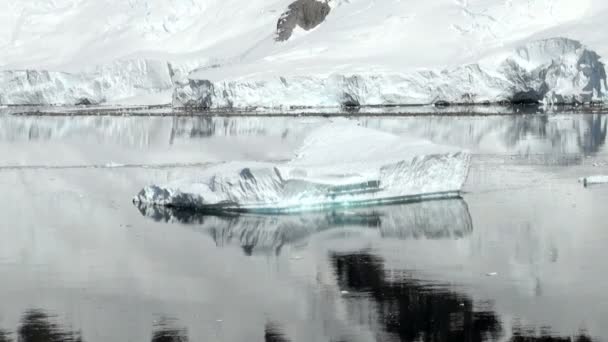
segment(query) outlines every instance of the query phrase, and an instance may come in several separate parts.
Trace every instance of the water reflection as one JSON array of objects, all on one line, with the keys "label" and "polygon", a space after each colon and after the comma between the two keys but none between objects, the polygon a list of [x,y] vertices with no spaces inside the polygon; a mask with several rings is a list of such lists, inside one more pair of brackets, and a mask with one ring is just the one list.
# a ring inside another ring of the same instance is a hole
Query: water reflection
[{"label": "water reflection", "polygon": [[[187,117],[169,117],[63,116],[57,117],[35,116],[0,116],[0,142],[65,140],[75,138],[139,148],[179,144],[195,144],[201,139],[228,137],[273,137],[280,140],[297,140],[304,136],[312,129],[330,119],[315,117],[214,117],[207,116]],[[426,138],[439,143],[447,143],[470,148],[478,151],[494,153],[597,153],[605,146],[608,129],[608,114],[529,114],[502,116],[459,116],[355,117],[365,126],[407,135]],[[271,149],[277,145],[268,143],[267,148]]]},{"label": "water reflection", "polygon": [[[395,270],[384,271],[383,260],[371,254],[364,252],[357,254],[334,254],[330,257],[341,289],[354,293],[360,293],[372,298],[376,304],[378,318],[386,331],[403,341],[482,341],[499,338],[502,334],[502,328],[498,318],[492,311],[479,311],[474,308],[473,301],[465,295],[455,293],[440,287],[429,286],[410,278],[407,272]],[[356,308],[358,304],[352,304],[352,309]],[[349,310],[353,316],[358,315]]]},{"label": "water reflection", "polygon": [[267,323],[264,329],[264,341],[267,342],[288,342],[290,341],[285,335],[281,327],[278,323],[274,322],[270,322],[268,323]]},{"label": "water reflection", "polygon": [[476,117],[446,117],[442,116],[403,118],[373,118],[361,119],[366,126],[403,134],[411,134],[440,143],[447,143],[469,148],[475,151],[483,153],[507,153],[530,154],[555,153],[572,154],[590,154],[600,152],[606,143],[608,116],[599,114],[591,115],[528,115]]},{"label": "water reflection", "polygon": [[[380,257],[366,250],[355,253],[331,253],[330,258],[340,289],[349,293],[348,302],[348,313],[351,318],[369,326],[376,326],[375,322],[364,321],[368,319],[378,320],[382,329],[376,332],[378,339],[388,341],[493,341],[506,338],[513,342],[526,341],[591,341],[592,339],[584,334],[574,337],[553,336],[548,328],[543,328],[539,333],[535,327],[522,328],[515,325],[509,333],[505,328],[489,302],[477,303],[467,294],[458,292],[448,284],[439,284],[416,279],[414,271],[385,268],[385,261]],[[370,305],[374,314],[367,312]]]},{"label": "water reflection", "polygon": [[11,342],[10,333],[1,329],[0,330],[0,342]]},{"label": "water reflection", "polygon": [[583,333],[576,336],[556,336],[552,334],[545,328],[539,330],[534,327],[523,327],[520,325],[516,325],[513,329],[513,335],[510,341],[513,342],[591,342],[594,340]]},{"label": "water reflection", "polygon": [[55,318],[46,313],[42,310],[30,310],[24,314],[21,320],[21,325],[18,330],[18,342],[82,342],[81,334],[78,332],[71,331],[53,322]]},{"label": "water reflection", "polygon": [[175,320],[164,318],[157,322],[154,326],[154,330],[151,342],[189,342],[188,333],[186,328],[177,328]]},{"label": "water reflection", "polygon": [[[82,334],[56,323],[57,317],[49,314],[43,310],[39,309],[33,309],[25,312],[22,316],[20,321],[20,325],[16,333],[18,342],[83,342]],[[176,320],[164,318],[154,324],[153,332],[151,342],[189,342],[187,328],[176,328]],[[0,342],[10,342],[14,341],[10,332],[0,329]],[[281,340],[272,340],[276,342]]]},{"label": "water reflection", "polygon": [[597,115],[590,115],[584,117],[585,122],[586,121],[589,128],[586,132],[579,137],[579,141],[578,143],[585,155],[586,154],[597,153],[600,149],[606,143],[606,139],[608,130],[608,120],[605,119],[605,117]]},{"label": "water reflection", "polygon": [[374,207],[301,214],[297,215],[256,215],[252,214],[236,215],[210,215],[200,212],[179,209],[150,206],[139,204],[138,208],[143,215],[159,222],[173,222],[192,225],[210,234],[218,246],[239,245],[247,255],[258,254],[280,254],[282,246],[294,244],[316,233],[333,229],[345,227],[368,230],[379,233],[382,237],[400,239],[460,239],[472,233],[473,227],[467,204],[462,200],[437,200],[399,205]]}]

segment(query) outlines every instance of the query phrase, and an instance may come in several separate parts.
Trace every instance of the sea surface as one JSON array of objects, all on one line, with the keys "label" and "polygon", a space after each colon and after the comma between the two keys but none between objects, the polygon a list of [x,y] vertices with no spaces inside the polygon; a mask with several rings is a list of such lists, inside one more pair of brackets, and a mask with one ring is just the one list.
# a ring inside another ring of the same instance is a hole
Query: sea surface
[{"label": "sea surface", "polygon": [[608,173],[608,115],[594,114],[355,116],[361,125],[409,137],[417,137],[468,149],[474,156],[463,199],[295,215],[269,216],[207,216],[196,213],[146,210],[133,205],[131,198],[145,185],[196,176],[205,167],[232,160],[281,162],[290,159],[308,132],[333,118],[313,117],[86,115],[11,115],[15,110],[0,112],[0,341],[302,341],[306,342],[411,341],[608,341],[608,185],[584,187],[578,178]]}]

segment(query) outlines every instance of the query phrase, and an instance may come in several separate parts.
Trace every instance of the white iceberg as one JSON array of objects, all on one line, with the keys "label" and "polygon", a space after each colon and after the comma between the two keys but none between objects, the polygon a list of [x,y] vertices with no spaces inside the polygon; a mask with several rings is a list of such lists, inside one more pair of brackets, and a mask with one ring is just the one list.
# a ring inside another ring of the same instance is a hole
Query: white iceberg
[{"label": "white iceberg", "polygon": [[608,184],[608,175],[594,175],[596,176],[591,176],[579,179],[579,182],[583,183],[585,187],[592,185],[607,184]]},{"label": "white iceberg", "polygon": [[292,160],[281,164],[233,162],[216,166],[202,171],[198,179],[180,180],[164,186],[154,185],[145,188],[133,199],[136,203],[185,208],[226,211],[286,212],[316,210],[331,207],[343,207],[404,202],[429,199],[459,197],[462,186],[468,174],[470,154],[452,147],[437,145],[426,140],[410,139],[372,129],[360,127],[354,120],[338,120],[318,128],[308,135],[303,144]]}]

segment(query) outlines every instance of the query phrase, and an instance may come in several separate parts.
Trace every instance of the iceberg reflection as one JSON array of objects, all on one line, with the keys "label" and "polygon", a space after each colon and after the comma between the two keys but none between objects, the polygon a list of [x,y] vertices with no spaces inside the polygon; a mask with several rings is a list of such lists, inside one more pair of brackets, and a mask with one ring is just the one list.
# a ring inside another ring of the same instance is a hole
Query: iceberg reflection
[{"label": "iceberg reflection", "polygon": [[176,223],[192,225],[209,233],[218,246],[240,245],[247,254],[265,253],[272,252],[279,254],[282,246],[296,243],[316,233],[338,228],[367,229],[376,230],[383,238],[408,239],[460,239],[472,234],[473,227],[467,204],[462,199],[428,201],[397,205],[359,208],[292,215],[224,214],[210,214],[200,211],[136,204],[142,214],[158,222]]}]

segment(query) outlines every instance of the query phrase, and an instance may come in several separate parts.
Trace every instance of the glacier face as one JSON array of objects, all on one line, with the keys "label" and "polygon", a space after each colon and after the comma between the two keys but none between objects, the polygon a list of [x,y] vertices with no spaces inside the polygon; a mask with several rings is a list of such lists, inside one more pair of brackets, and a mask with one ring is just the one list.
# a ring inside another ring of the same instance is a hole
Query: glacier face
[{"label": "glacier face", "polygon": [[[187,75],[188,65],[174,65],[163,60],[134,59],[132,60],[120,60],[107,64],[96,66],[88,70],[74,73],[70,72],[39,70],[14,70],[0,71],[0,103],[10,105],[77,105],[81,104],[126,103],[132,99],[137,103],[142,100],[147,104],[164,104],[170,101],[174,86],[174,79]],[[157,96],[154,101],[136,99],[146,97],[152,95]]]},{"label": "glacier face", "polygon": [[173,97],[173,103],[175,107],[231,108],[265,107],[265,108],[310,106],[315,107],[363,106],[386,105],[419,105],[445,103],[453,104],[542,102],[556,104],[586,103],[608,99],[606,74],[605,67],[597,53],[584,47],[580,42],[564,38],[556,38],[545,40],[535,41],[520,47],[496,66],[484,62],[440,70],[427,70],[404,73],[379,72],[367,72],[350,74],[336,73],[314,75],[280,75],[268,77],[264,75],[215,81],[200,79],[205,73],[194,73],[186,84],[177,85]]},{"label": "glacier face", "polygon": [[236,0],[170,0],[102,0],[94,2],[79,0],[6,0],[8,5],[0,14],[0,104],[146,104],[173,103],[176,107],[225,108],[312,106],[322,107],[409,104],[511,102],[542,101],[549,103],[604,101],[606,97],[606,77],[601,57],[608,54],[603,34],[608,6],[603,0],[537,0],[486,0],[419,2],[356,0],[251,0],[246,3]]},{"label": "glacier face", "polygon": [[227,211],[250,211],[285,212],[313,210],[325,208],[399,202],[432,198],[457,197],[467,176],[470,156],[465,152],[434,144],[424,140],[406,139],[390,134],[362,127],[348,120],[337,120],[312,131],[291,161],[278,164],[233,162],[212,167],[201,172],[197,179],[184,180],[163,186],[154,185],[146,187],[133,199],[136,203],[183,208],[192,208]]}]

